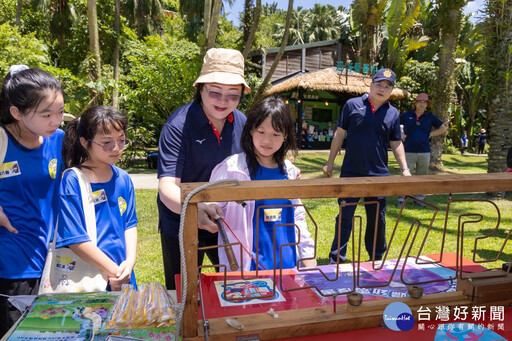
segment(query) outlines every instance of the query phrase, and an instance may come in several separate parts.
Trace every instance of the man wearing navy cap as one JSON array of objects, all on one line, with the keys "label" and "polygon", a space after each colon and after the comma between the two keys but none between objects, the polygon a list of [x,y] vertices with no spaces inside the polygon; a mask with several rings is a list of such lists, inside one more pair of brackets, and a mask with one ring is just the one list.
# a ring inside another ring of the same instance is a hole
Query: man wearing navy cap
[{"label": "man wearing navy cap", "polygon": [[[347,137],[344,160],[341,169],[340,177],[390,176],[387,166],[388,160],[387,146],[390,145],[403,175],[410,176],[401,139],[400,121],[397,109],[390,104],[388,100],[391,95],[396,79],[395,73],[389,69],[381,69],[373,76],[369,94],[348,100],[342,109],[331,144],[329,158],[323,169],[324,177],[332,177],[334,161],[345,137]],[[365,236],[365,247],[371,259],[380,260],[386,250],[385,220],[386,204],[386,197],[365,197],[364,202],[374,202],[365,205],[367,220]],[[338,202],[341,206],[341,230],[338,226],[338,215],[336,219],[336,225],[334,238],[329,256],[330,263],[344,262],[346,258],[346,251],[352,228],[352,222],[357,203],[361,198],[339,198]],[[376,242],[375,250],[373,250],[374,238],[376,234]],[[338,243],[338,233],[341,233],[339,245]],[[375,235],[375,227],[377,223],[377,232]]]}]

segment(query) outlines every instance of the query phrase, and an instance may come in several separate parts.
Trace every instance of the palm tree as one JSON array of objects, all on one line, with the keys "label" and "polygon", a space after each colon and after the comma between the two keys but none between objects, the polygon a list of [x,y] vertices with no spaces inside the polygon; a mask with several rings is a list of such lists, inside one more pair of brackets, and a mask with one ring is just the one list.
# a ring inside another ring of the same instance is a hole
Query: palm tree
[{"label": "palm tree", "polygon": [[162,5],[161,0],[127,0],[123,7],[123,15],[127,18],[128,22],[131,26],[136,28],[138,37],[140,38],[152,34],[160,29],[160,22],[162,15]]},{"label": "palm tree", "polygon": [[488,93],[489,140],[488,165],[488,172],[503,172],[506,168],[506,156],[508,148],[512,145],[512,65],[512,54],[510,37],[512,37],[512,1],[486,0],[486,18],[484,22],[484,87]]},{"label": "palm tree", "polygon": [[308,26],[306,29],[307,33],[306,34],[308,42],[312,42],[328,40],[334,39],[339,37],[339,28],[336,24],[336,20],[337,16],[336,9],[331,5],[323,5],[316,3],[311,11],[309,15]]},{"label": "palm tree", "polygon": [[[215,38],[220,14],[222,10],[223,6],[222,0],[179,0],[179,11],[181,15],[187,22],[185,28],[187,36],[191,41],[200,41],[199,37],[203,38],[202,34],[204,34],[204,42],[203,47],[212,46],[215,44]],[[227,2],[230,6],[233,0],[228,0]]]},{"label": "palm tree", "polygon": [[286,31],[288,30],[288,44],[293,45],[304,44],[305,42],[309,42],[306,37],[307,33],[306,34],[307,28],[311,26],[309,22],[311,18],[310,11],[300,6],[297,9],[292,11],[291,23],[297,23],[290,27],[287,27],[285,24],[277,23],[274,24],[274,34],[271,36],[277,41],[281,41],[284,36]]},{"label": "palm tree", "polygon": [[[446,125],[450,120],[450,112],[453,107],[455,83],[455,53],[457,45],[457,39],[460,30],[462,14],[462,8],[466,5],[466,0],[440,0],[438,3],[438,12],[437,12],[440,28],[440,38],[442,46],[439,56],[439,64],[433,97],[434,101],[433,110]],[[441,170],[444,168],[441,158],[444,144],[445,134],[432,138],[431,159],[431,168]]]},{"label": "palm tree", "polygon": [[354,0],[351,6],[351,27],[353,28],[352,35],[357,37],[355,40],[356,44],[355,53],[360,63],[369,63],[373,64],[379,54],[383,40],[382,28],[381,27],[384,21],[386,7],[389,0]]},{"label": "palm tree", "polygon": [[[43,13],[51,12],[50,27],[50,33],[58,43],[58,48],[61,52],[66,46],[66,40],[71,36],[71,28],[73,21],[77,18],[73,4],[66,0],[59,0],[55,1],[49,0],[33,0],[32,5]],[[18,4],[20,7],[23,0],[18,0]],[[20,8],[20,16],[21,14],[21,7]]]},{"label": "palm tree", "polygon": [[[220,13],[222,6],[222,0],[213,0],[212,6],[210,10],[210,19],[208,24],[205,19],[205,24],[208,28],[206,32],[206,43],[205,45],[207,50],[215,46],[215,40],[217,33],[218,24]],[[205,6],[205,11],[209,10]]]},{"label": "palm tree", "polygon": [[345,41],[350,42],[351,40],[351,32],[350,19],[350,15],[349,11],[342,6],[339,6],[338,10],[336,11],[336,15],[335,24],[339,29],[339,37]]},{"label": "palm tree", "polygon": [[469,62],[463,65],[465,66],[459,71],[459,80],[457,81],[457,85],[460,89],[462,93],[462,98],[463,98],[468,110],[468,117],[467,124],[464,130],[468,130],[468,136],[472,136],[473,126],[478,110],[483,100],[483,90],[480,81],[479,74],[475,74],[474,67]]},{"label": "palm tree", "polygon": [[467,124],[462,130],[468,130],[468,136],[473,136],[473,127],[478,111],[484,99],[484,93],[481,82],[481,67],[477,66],[480,63],[476,62],[481,58],[480,53],[483,46],[483,38],[481,32],[481,25],[475,25],[470,22],[469,16],[463,17],[463,23],[456,52],[457,64],[457,72],[456,83],[458,91],[468,111]]}]

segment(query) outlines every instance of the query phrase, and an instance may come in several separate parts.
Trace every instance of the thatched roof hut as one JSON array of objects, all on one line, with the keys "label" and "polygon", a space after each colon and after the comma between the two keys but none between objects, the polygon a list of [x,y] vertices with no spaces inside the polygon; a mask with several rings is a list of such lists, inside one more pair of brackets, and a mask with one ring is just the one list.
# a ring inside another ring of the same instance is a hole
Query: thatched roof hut
[{"label": "thatched roof hut", "polygon": [[[369,87],[371,83],[371,76],[361,74],[354,72],[345,73],[336,71],[335,67],[309,73],[303,74],[286,80],[273,86],[265,92],[265,96],[286,92],[290,92],[296,90],[311,91],[322,90],[334,93],[343,94],[342,97],[351,96],[349,97],[359,96],[365,93],[369,92]],[[408,91],[397,88],[394,88],[392,93],[390,99],[401,99],[408,98],[410,95]]]}]

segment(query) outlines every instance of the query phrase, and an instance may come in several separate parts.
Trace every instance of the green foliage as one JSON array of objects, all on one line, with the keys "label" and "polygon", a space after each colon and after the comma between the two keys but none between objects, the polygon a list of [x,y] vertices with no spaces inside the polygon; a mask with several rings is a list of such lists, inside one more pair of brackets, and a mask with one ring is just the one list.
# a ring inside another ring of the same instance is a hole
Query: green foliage
[{"label": "green foliage", "polygon": [[416,0],[410,3],[404,0],[392,0],[387,11],[387,15],[383,32],[384,39],[387,39],[386,49],[381,58],[386,66],[394,70],[397,74],[401,74],[404,65],[414,52],[428,45],[429,37],[424,35],[418,28],[422,26],[417,20],[420,14],[421,0]]},{"label": "green foliage", "polygon": [[358,38],[353,40],[356,42],[355,48],[360,55],[358,62],[363,63],[374,63],[379,57],[382,41],[382,25],[385,19],[386,8],[388,4],[388,0],[356,0],[351,4],[350,19],[350,24],[352,28],[352,34]]},{"label": "green foliage", "polygon": [[139,126],[135,124],[130,124],[126,132],[126,135],[132,142],[128,149],[125,150],[117,164],[119,166],[125,169],[132,167],[135,159],[145,159],[147,156],[147,150],[153,146],[157,145],[157,140],[155,136],[155,132],[143,126]]},{"label": "green foliage", "polygon": [[161,3],[164,10],[168,10],[170,11],[177,12],[179,9],[179,0],[161,0]]},{"label": "green foliage", "polygon": [[17,0],[3,0],[0,5],[0,23],[4,23],[8,22],[9,23],[13,26],[15,25],[16,13],[16,6]]},{"label": "green foliage", "polygon": [[242,48],[242,34],[231,22],[227,20],[225,15],[221,15],[219,18],[219,25],[218,27],[215,46],[220,47],[236,49],[241,50]]},{"label": "green foliage", "polygon": [[[143,1],[133,0],[124,0],[123,14],[127,19],[129,26],[137,30],[139,38],[153,34],[159,33],[163,14],[162,9],[164,4],[162,0],[147,0]],[[106,3],[109,3],[113,5],[113,0]],[[109,12],[113,14],[113,11]]]},{"label": "green foliage", "polygon": [[84,106],[90,99],[89,90],[85,83],[84,79],[78,77],[68,69],[63,69],[51,66],[46,66],[45,70],[53,74],[61,82],[65,95],[65,109],[67,113],[77,116],[81,113]]},{"label": "green foliage", "polygon": [[411,93],[411,98],[400,101],[399,108],[401,111],[413,109],[412,102],[417,94],[423,92],[428,94],[432,94],[436,72],[437,68],[433,62],[419,62],[411,58],[405,65],[401,76],[396,85],[399,88],[407,90]]},{"label": "green foliage", "polygon": [[258,48],[267,48],[279,46],[280,41],[274,37],[274,33],[278,30],[279,25],[283,26],[285,22],[286,13],[284,11],[278,10],[267,15],[265,15],[263,10],[266,6],[262,6],[262,11],[259,23],[259,27],[256,35],[254,45]]},{"label": "green foliage", "polygon": [[181,16],[177,15],[170,15],[163,18],[162,23],[162,27],[163,31],[177,39],[186,39],[185,36],[185,31],[184,33],[183,27],[185,26],[185,22]]},{"label": "green foliage", "polygon": [[120,82],[121,108],[127,111],[130,116],[130,122],[138,126],[144,126],[153,131],[160,132],[162,125],[174,110],[190,101],[194,93],[193,83],[199,74],[202,62],[202,57],[198,46],[185,40],[178,40],[173,37],[166,35],[164,37],[156,36],[145,37],[144,41],[132,40],[125,41],[123,54],[124,60],[122,69],[126,71]]},{"label": "green foliage", "polygon": [[40,68],[50,63],[47,46],[36,38],[34,34],[28,34],[22,35],[15,27],[11,27],[9,23],[0,24],[0,70],[2,77],[8,72],[10,65],[17,64],[25,64],[31,67],[38,67]]}]

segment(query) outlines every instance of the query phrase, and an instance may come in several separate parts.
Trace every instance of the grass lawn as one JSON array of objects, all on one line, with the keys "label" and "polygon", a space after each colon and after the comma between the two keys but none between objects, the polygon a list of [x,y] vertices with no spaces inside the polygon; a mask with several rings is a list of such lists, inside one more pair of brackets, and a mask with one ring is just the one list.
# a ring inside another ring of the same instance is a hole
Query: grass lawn
[{"label": "grass lawn", "polygon": [[[466,214],[462,221],[477,220],[475,214],[481,214],[484,218],[481,222],[465,224],[464,257],[477,260],[495,259],[512,225],[512,202],[510,198],[503,200],[494,200],[501,213],[500,229],[492,237],[479,240],[475,256],[471,253],[475,238],[484,236],[490,233],[497,223],[497,211],[491,203],[487,202],[456,201],[463,199],[489,199],[483,194],[462,194],[451,197],[450,213],[446,222],[446,236],[443,251],[456,251],[456,239],[459,214]],[[440,209],[434,217],[435,210],[430,208],[420,208],[409,203],[404,210],[398,223],[396,223],[399,213],[396,197],[387,197],[387,238],[389,239],[395,226],[396,230],[393,242],[388,245],[390,258],[398,258],[402,245],[410,246],[412,237],[407,240],[408,230],[416,220],[420,222],[416,239],[411,250],[411,255],[418,254],[421,244],[431,220],[433,220],[432,228],[421,254],[437,253],[441,251],[441,242],[445,225],[446,209],[449,195],[431,195],[424,200]],[[160,238],[158,231],[158,216],[156,202],[157,190],[136,190],[139,238],[137,262],[135,270],[139,284],[155,281],[164,283]],[[334,220],[338,212],[337,198],[303,200],[304,205],[310,212],[318,228],[317,247],[317,259],[319,264],[326,264],[333,236]],[[444,174],[487,173],[486,156],[467,155],[442,155],[445,168]],[[322,168],[327,158],[328,152],[301,152],[294,162],[301,170],[303,179],[322,177]],[[489,268],[501,267],[501,264],[512,260],[512,250],[510,244],[503,252],[498,261],[482,264]],[[390,152],[389,168],[392,175],[399,175],[398,165]],[[343,155],[336,157],[334,174],[338,174]],[[359,207],[355,214],[360,214],[365,225],[364,207]],[[136,168],[133,172],[142,173],[155,171]],[[361,250],[362,261],[368,258],[365,250]],[[311,231],[314,232],[314,224],[309,220],[308,225]],[[351,247],[346,254],[351,255]]]}]

